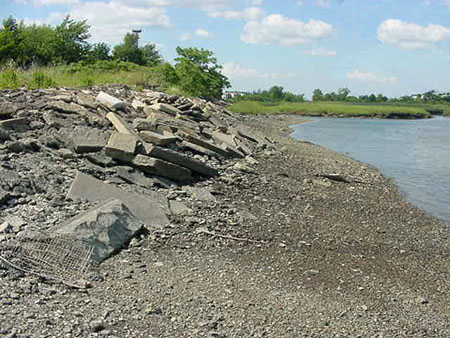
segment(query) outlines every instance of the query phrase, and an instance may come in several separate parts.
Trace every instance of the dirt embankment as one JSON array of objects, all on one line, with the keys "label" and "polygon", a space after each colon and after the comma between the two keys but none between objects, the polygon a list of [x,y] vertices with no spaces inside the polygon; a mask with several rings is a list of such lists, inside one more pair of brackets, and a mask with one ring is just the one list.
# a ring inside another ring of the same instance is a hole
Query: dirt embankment
[{"label": "dirt embankment", "polygon": [[[0,336],[19,337],[384,337],[445,337],[450,335],[449,269],[450,229],[406,202],[392,182],[368,166],[321,147],[289,139],[287,126],[299,121],[300,117],[220,116],[228,131],[245,125],[261,138],[265,136],[273,142],[254,149],[251,156],[244,158],[217,158],[188,149],[182,151],[219,172],[217,177],[208,178],[199,176],[188,182],[172,182],[147,173],[145,178],[157,180],[149,189],[120,179],[116,164],[104,167],[93,165],[88,154],[78,154],[59,137],[59,149],[52,148],[45,138],[55,135],[48,132],[46,122],[40,119],[40,108],[36,108],[33,121],[44,123],[34,130],[34,135],[11,132],[9,140],[0,148],[2,170],[16,177],[10,190],[3,184],[2,189],[11,196],[0,211],[0,218],[20,217],[24,224],[16,228],[19,232],[31,226],[49,229],[82,211],[97,206],[97,202],[76,202],[66,197],[77,169],[129,192],[137,192],[151,198],[149,191],[163,194],[169,200],[182,203],[187,209],[179,213],[167,213],[169,223],[157,229],[151,228],[146,236],[132,241],[130,246],[103,262],[96,273],[90,275],[92,287],[85,290],[73,289],[6,268],[0,270]],[[23,149],[17,152],[12,150],[9,142],[23,142]],[[30,148],[29,137],[36,139],[39,150]],[[101,119],[97,122],[111,132],[112,126]],[[202,194],[193,193],[190,187],[202,188]],[[9,230],[6,241],[18,234]]]}]

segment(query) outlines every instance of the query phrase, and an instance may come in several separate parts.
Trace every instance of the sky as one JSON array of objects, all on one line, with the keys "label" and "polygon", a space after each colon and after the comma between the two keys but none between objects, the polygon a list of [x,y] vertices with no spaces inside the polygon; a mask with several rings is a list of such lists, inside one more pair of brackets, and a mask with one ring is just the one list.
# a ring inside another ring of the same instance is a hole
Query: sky
[{"label": "sky", "polygon": [[104,41],[112,46],[121,42],[125,34],[133,29],[142,29],[141,43],[156,43],[166,61],[173,62],[176,47],[197,47],[212,50],[223,68],[223,72],[230,80],[233,90],[246,91],[269,88],[276,84],[294,93],[303,93],[310,97],[314,89],[319,88],[326,93],[342,87],[350,88],[352,95],[380,93],[390,97],[419,93],[431,90],[450,93],[450,0],[89,0],[0,0],[0,19],[12,16],[27,23],[59,24],[68,13],[76,20],[87,20],[91,26],[92,42]]}]

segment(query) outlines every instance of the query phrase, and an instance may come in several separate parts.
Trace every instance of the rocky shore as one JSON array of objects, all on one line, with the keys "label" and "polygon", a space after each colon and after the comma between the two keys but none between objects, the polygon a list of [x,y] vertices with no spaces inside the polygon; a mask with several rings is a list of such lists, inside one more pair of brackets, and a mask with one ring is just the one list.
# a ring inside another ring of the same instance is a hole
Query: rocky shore
[{"label": "rocky shore", "polygon": [[[298,116],[243,116],[230,114],[224,106],[149,92],[136,93],[122,87],[107,87],[83,92],[71,90],[22,92],[4,92],[0,134],[0,258],[10,243],[30,231],[42,231],[50,236],[61,229],[80,229],[73,226],[90,223],[78,216],[99,217],[100,213],[116,214],[128,228],[137,230],[128,244],[100,251],[102,264],[92,262],[85,285],[66,285],[64,278],[54,280],[15,269],[0,261],[0,337],[450,337],[449,267],[450,228],[406,202],[393,183],[371,167],[319,146],[290,139],[288,126],[302,121]],[[113,202],[84,193],[103,190],[114,196]],[[76,183],[84,174],[93,180],[79,190]],[[119,101],[102,101],[101,92],[115,97]]]}]

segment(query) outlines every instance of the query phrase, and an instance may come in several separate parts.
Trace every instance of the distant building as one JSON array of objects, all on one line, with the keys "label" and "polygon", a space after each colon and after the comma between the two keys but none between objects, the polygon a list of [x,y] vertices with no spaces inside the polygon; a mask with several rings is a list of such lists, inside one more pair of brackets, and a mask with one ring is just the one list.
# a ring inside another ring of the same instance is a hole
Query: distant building
[{"label": "distant building", "polygon": [[234,91],[227,91],[222,95],[222,99],[227,100],[229,100],[234,98],[238,96],[249,94],[248,92]]}]

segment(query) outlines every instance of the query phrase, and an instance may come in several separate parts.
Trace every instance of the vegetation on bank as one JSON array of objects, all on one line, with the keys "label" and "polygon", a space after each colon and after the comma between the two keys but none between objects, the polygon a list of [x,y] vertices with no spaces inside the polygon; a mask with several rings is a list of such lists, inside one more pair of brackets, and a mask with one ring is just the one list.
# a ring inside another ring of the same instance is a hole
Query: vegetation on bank
[{"label": "vegetation on bank", "polygon": [[335,102],[309,102],[297,103],[287,102],[265,103],[253,101],[238,101],[231,106],[230,110],[237,113],[256,114],[274,114],[291,113],[308,116],[328,116],[351,117],[365,117],[388,118],[429,118],[431,114],[424,109],[419,107],[410,107],[391,105],[368,105],[350,104]]},{"label": "vegetation on bank", "polygon": [[122,83],[144,88],[156,88],[177,94],[188,96],[201,96],[209,98],[221,98],[224,89],[231,87],[228,79],[222,74],[220,66],[212,51],[196,48],[176,48],[177,55],[173,64],[165,62],[154,44],[139,45],[139,34],[135,32],[126,34],[122,43],[117,45],[112,49],[105,43],[89,44],[89,26],[86,21],[75,21],[67,17],[58,26],[42,25],[27,25],[10,17],[0,27],[0,89],[14,89],[25,87],[29,89],[59,86],[75,87],[111,83]]}]

